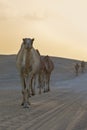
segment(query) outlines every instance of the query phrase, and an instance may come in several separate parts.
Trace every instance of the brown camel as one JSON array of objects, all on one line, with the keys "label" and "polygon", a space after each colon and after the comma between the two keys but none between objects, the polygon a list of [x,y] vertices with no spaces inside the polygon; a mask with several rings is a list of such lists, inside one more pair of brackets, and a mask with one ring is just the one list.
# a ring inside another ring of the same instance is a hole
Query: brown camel
[{"label": "brown camel", "polygon": [[48,55],[43,57],[44,56],[41,56],[39,51],[37,50],[36,50],[40,56],[40,63],[41,63],[39,77],[40,77],[39,84],[39,93],[41,93],[41,89],[43,88],[44,90],[44,92],[46,92],[50,91],[50,81],[51,73],[53,70],[54,69],[54,65],[52,61]]},{"label": "brown camel", "polygon": [[17,67],[19,71],[21,81],[22,85],[22,91],[23,99],[22,104],[25,108],[28,107],[29,107],[29,100],[30,90],[33,94],[34,93],[33,90],[33,80],[35,76],[39,73],[40,67],[40,57],[35,49],[34,50],[33,43],[34,39],[28,38],[24,38],[20,49],[17,55],[17,57],[16,61]]},{"label": "brown camel", "polygon": [[40,70],[38,76],[38,82],[39,94],[41,94],[41,89],[44,88],[45,82],[44,84],[45,73],[46,75],[45,71],[46,69],[44,68],[46,68],[43,60],[43,56],[41,56],[39,50],[37,48],[36,50],[40,57]]},{"label": "brown camel", "polygon": [[53,62],[49,56],[48,55],[43,57],[43,62],[45,66],[44,70],[45,76],[44,75],[45,79],[44,77],[45,80],[44,83],[45,81],[44,92],[46,92],[50,91],[50,82],[51,74],[54,68],[54,66]]}]

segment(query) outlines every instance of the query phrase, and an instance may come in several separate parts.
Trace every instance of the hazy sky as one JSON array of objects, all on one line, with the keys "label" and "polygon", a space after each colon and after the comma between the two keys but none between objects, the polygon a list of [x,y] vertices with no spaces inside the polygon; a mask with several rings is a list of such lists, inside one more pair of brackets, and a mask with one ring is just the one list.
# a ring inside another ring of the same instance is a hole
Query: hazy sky
[{"label": "hazy sky", "polygon": [[87,60],[87,0],[0,0],[0,54],[12,54],[17,53],[20,47],[21,41],[22,43],[22,38],[28,37],[35,38],[34,45],[34,47],[39,49],[41,53],[46,55],[46,54],[55,56],[72,58],[79,59],[83,59]]}]

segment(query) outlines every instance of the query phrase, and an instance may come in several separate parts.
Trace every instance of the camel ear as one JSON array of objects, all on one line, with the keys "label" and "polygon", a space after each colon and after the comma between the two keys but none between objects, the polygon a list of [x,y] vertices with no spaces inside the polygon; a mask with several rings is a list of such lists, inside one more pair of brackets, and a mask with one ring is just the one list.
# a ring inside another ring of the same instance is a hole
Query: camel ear
[{"label": "camel ear", "polygon": [[32,38],[32,43],[34,40],[34,38]]},{"label": "camel ear", "polygon": [[25,39],[25,38],[22,39],[24,43]]}]

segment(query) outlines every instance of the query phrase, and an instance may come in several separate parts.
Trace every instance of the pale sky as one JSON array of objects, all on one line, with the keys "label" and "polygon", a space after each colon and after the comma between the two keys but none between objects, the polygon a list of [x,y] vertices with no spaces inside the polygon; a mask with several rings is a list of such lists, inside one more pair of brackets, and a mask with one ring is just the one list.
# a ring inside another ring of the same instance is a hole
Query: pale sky
[{"label": "pale sky", "polygon": [[35,48],[38,48],[42,55],[47,55],[54,56],[71,58],[83,60],[87,60],[87,0],[0,0],[0,54],[16,54],[18,51],[22,42],[22,38],[28,37],[33,38],[35,38],[34,45]]}]

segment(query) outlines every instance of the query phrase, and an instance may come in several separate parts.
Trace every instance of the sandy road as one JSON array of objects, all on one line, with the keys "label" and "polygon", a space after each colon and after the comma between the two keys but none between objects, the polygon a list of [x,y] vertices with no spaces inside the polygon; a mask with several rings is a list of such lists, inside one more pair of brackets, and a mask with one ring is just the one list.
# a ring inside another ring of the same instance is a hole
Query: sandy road
[{"label": "sandy road", "polygon": [[79,76],[80,77],[76,78],[73,71],[73,66],[76,61],[72,60],[57,58],[53,58],[53,60],[55,64],[55,69],[52,76],[51,82],[52,90],[50,93],[46,93],[41,95],[37,95],[31,98],[31,105],[29,109],[24,109],[21,105],[20,107],[21,101],[21,86],[18,73],[17,72],[15,64],[15,55],[13,56],[0,56],[0,130],[87,130],[87,79],[87,75],[81,77],[81,73],[79,73]]},{"label": "sandy road", "polygon": [[29,109],[25,109],[20,106],[21,100],[21,95],[20,90],[1,90],[0,93],[0,130],[45,130],[43,129],[48,130],[87,130],[87,114],[86,109],[87,111],[87,103],[85,98],[86,92],[79,92],[77,93],[68,89],[59,89],[55,90],[51,90],[53,91],[47,94],[37,95],[36,96],[31,98],[31,101],[32,103]]}]

